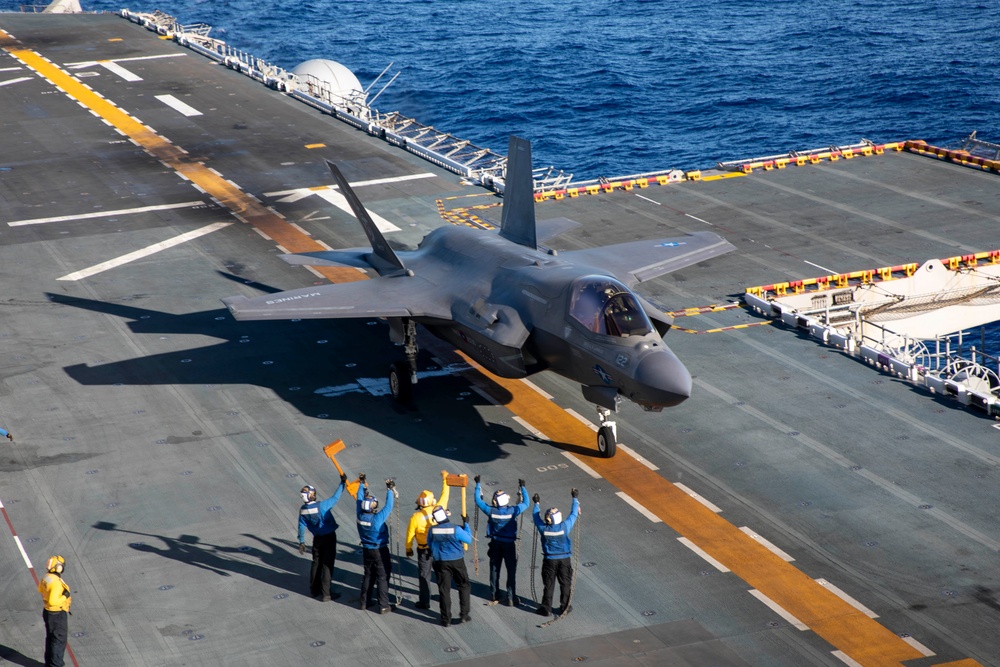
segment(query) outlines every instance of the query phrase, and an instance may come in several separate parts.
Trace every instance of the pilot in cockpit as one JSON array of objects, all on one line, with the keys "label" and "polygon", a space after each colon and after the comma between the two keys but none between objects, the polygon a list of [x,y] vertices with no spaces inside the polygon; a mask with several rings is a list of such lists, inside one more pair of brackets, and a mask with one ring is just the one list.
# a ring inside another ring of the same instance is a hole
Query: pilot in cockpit
[{"label": "pilot in cockpit", "polygon": [[623,337],[634,335],[644,335],[653,329],[648,319],[632,295],[624,286],[609,278],[597,276],[588,276],[577,281],[573,289],[573,295],[570,305],[570,316],[595,333]]}]

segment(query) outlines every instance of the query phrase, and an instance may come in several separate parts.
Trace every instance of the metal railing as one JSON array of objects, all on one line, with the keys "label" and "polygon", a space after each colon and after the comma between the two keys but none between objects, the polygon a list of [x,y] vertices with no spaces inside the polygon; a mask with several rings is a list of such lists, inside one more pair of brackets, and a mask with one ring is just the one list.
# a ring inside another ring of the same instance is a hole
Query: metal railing
[{"label": "metal railing", "polygon": [[[134,12],[124,8],[119,14],[124,18],[140,24],[185,46],[330,114],[470,180],[502,193],[506,168],[507,157],[419,122],[398,112],[382,112],[370,105],[395,79],[398,73],[369,100],[367,90],[346,96],[332,89],[328,83],[310,75],[300,76],[229,45],[222,40],[210,37],[211,26],[201,23],[184,25],[165,12]],[[535,190],[559,187],[570,181],[573,176],[549,167],[534,170]]]}]

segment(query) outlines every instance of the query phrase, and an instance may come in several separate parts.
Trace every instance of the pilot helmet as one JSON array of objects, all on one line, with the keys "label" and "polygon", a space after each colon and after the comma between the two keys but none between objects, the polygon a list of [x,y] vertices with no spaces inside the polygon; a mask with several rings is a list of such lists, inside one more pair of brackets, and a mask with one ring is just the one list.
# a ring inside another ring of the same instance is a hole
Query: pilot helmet
[{"label": "pilot helmet", "polygon": [[492,502],[494,507],[506,507],[509,502],[509,495],[502,490],[498,490],[493,494],[493,498]]},{"label": "pilot helmet", "polygon": [[562,522],[562,516],[560,510],[554,507],[547,510],[545,514],[545,523],[549,525],[554,525],[558,524]]},{"label": "pilot helmet", "polygon": [[428,490],[423,490],[418,496],[416,500],[417,507],[429,507],[434,505],[436,501],[432,492]]}]

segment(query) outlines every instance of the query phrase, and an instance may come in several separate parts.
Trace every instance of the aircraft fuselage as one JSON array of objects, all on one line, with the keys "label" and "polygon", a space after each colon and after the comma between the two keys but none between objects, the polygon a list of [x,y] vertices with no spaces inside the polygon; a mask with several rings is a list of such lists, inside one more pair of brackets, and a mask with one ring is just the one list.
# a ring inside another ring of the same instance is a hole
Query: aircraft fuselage
[{"label": "aircraft fuselage", "polygon": [[[489,371],[505,378],[521,378],[547,368],[583,385],[617,390],[622,396],[653,410],[678,404],[690,395],[691,376],[640,311],[638,315],[646,323],[627,332],[606,330],[596,305],[593,319],[572,315],[575,286],[604,281],[626,301],[631,292],[611,277],[594,268],[565,261],[557,255],[520,246],[492,234],[461,227],[442,227],[427,236],[418,250],[406,254],[406,264],[418,275],[448,288],[459,296],[451,301],[452,322],[418,318],[431,332],[458,347]],[[451,276],[460,276],[461,285],[447,284]],[[528,335],[512,336],[511,332],[528,330]]]}]

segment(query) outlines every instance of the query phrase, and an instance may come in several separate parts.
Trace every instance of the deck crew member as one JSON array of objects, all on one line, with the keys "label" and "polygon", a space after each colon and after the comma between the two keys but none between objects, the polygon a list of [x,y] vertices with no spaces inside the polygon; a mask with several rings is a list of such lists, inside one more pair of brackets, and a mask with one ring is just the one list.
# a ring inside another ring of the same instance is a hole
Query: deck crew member
[{"label": "deck crew member", "polygon": [[450,488],[447,484],[447,471],[442,471],[442,488],[440,496],[436,501],[430,490],[423,490],[416,500],[416,510],[412,515],[409,522],[406,538],[406,557],[414,557],[413,544],[415,539],[416,547],[419,589],[418,600],[414,606],[421,609],[430,609],[430,587],[433,571],[433,559],[430,548],[427,543],[427,531],[431,524],[431,513],[437,504],[447,510]]},{"label": "deck crew member", "polygon": [[386,480],[387,491],[385,507],[380,510],[378,501],[374,496],[368,495],[366,477],[362,473],[357,494],[357,523],[360,540],[363,548],[363,563],[364,571],[361,590],[360,610],[366,609],[371,599],[372,589],[376,587],[380,614],[386,614],[391,612],[388,594],[388,577],[391,570],[391,562],[388,544],[389,540],[386,521],[394,506],[394,491],[395,483],[392,479]]},{"label": "deck crew member", "polygon": [[306,548],[304,540],[306,528],[313,534],[312,555],[312,564],[310,574],[310,594],[315,598],[322,601],[340,598],[340,593],[331,590],[331,581],[336,559],[338,525],[331,511],[345,489],[347,478],[342,474],[340,480],[340,484],[334,494],[328,498],[318,502],[315,488],[310,485],[304,486],[300,492],[304,504],[300,508],[298,526],[298,553],[303,554]]},{"label": "deck crew member", "polygon": [[434,569],[437,576],[442,627],[448,627],[451,623],[451,585],[453,580],[459,592],[460,616],[453,622],[457,624],[471,620],[470,612],[471,584],[464,559],[464,544],[472,544],[472,536],[469,530],[467,517],[462,516],[463,526],[458,526],[450,522],[449,514],[442,506],[436,506],[432,513],[433,524],[428,531],[428,542],[432,552]]},{"label": "deck crew member", "polygon": [[49,558],[46,565],[47,574],[39,581],[38,588],[43,600],[43,617],[46,633],[44,658],[46,667],[63,667],[68,634],[68,617],[72,600],[70,589],[62,579],[65,563],[63,556],[56,555]]},{"label": "deck crew member", "polygon": [[0,428],[0,437],[3,437],[9,439],[7,440],[13,441],[13,437],[11,433],[10,433],[6,430],[2,428]]},{"label": "deck crew member", "polygon": [[493,494],[492,504],[488,506],[481,496],[480,475],[476,475],[474,497],[477,507],[488,516],[487,535],[490,540],[488,551],[490,574],[491,600],[494,604],[500,601],[500,579],[501,565],[505,566],[507,574],[505,604],[510,607],[518,603],[516,595],[516,582],[518,525],[516,520],[529,506],[528,495],[523,478],[518,481],[521,503],[511,506],[509,495],[500,489]]},{"label": "deck crew member", "polygon": [[571,612],[570,601],[573,570],[571,561],[572,549],[570,533],[580,513],[577,488],[571,489],[572,505],[570,514],[564,521],[558,508],[549,508],[542,519],[539,506],[540,496],[536,493],[532,499],[534,503],[533,514],[534,523],[540,534],[543,554],[542,574],[543,588],[543,595],[541,604],[537,611],[538,615],[549,616],[552,612],[552,601],[555,582],[559,581],[561,614]]}]

